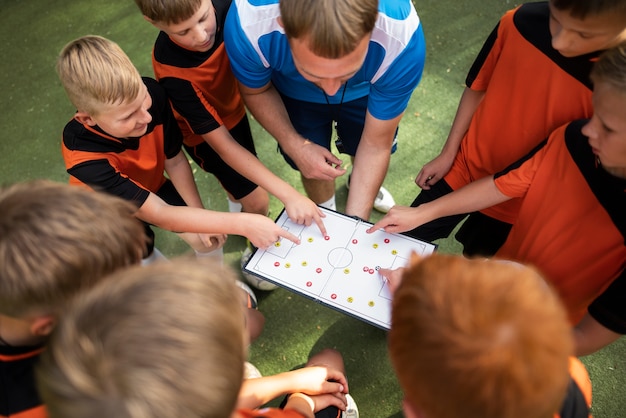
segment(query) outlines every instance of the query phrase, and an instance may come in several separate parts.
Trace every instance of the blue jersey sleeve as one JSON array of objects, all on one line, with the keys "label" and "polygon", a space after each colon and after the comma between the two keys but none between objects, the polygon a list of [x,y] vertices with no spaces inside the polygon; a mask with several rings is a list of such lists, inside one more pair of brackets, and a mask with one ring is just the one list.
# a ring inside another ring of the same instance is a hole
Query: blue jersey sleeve
[{"label": "blue jersey sleeve", "polygon": [[409,43],[406,47],[393,61],[379,79],[372,83],[369,94],[368,109],[371,114],[378,119],[387,120],[394,118],[403,112],[406,108],[414,90],[419,83],[424,69],[426,51],[423,31],[421,23],[413,34]]},{"label": "blue jersey sleeve", "polygon": [[232,70],[238,80],[247,87],[254,88],[262,87],[271,81],[272,70],[267,62],[265,63],[261,60],[260,51],[255,49],[251,41],[243,30],[237,5],[237,1],[233,1],[227,15],[224,30],[224,40],[226,49],[230,62]]}]

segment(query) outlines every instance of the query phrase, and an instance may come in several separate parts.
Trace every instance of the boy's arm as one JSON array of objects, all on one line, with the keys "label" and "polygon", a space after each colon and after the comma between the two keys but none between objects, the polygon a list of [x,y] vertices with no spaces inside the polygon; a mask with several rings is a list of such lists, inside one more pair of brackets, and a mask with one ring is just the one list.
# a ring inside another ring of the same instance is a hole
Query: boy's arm
[{"label": "boy's arm", "polygon": [[221,212],[186,206],[171,206],[154,193],[150,193],[148,197],[136,213],[136,216],[145,221],[167,230],[178,232],[185,232],[203,234],[234,234],[246,237],[258,248],[267,248],[283,237],[299,245],[300,239],[277,225],[270,219],[265,216],[254,214]]},{"label": "boy's arm", "polygon": [[284,204],[288,215],[292,221],[309,226],[312,222],[316,223],[323,235],[327,235],[322,219],[323,213],[315,203],[301,194],[289,184],[273,173],[257,158],[249,151],[236,142],[224,126],[220,127],[206,134],[202,135],[204,140],[213,148],[228,165],[245,177],[262,187],[275,196]]},{"label": "boy's arm", "polygon": [[593,353],[617,340],[622,335],[605,327],[595,319],[588,313],[574,328],[574,338],[576,351],[575,356],[585,356]]},{"label": "boy's arm", "polygon": [[464,187],[444,196],[416,207],[394,206],[382,219],[367,230],[368,234],[383,228],[386,232],[393,233],[404,232],[415,228],[433,220],[446,216],[474,212],[506,201],[512,198],[505,195],[496,187],[493,176],[489,176],[471,183]]},{"label": "boy's arm", "polygon": [[291,123],[283,103],[277,91],[271,83],[259,88],[251,88],[239,83],[241,93],[247,107],[258,122],[277,140],[281,147],[296,164],[302,175],[306,178],[322,180],[332,180],[346,173],[346,169],[341,168],[342,161],[325,148],[307,140],[298,134]]},{"label": "boy's arm", "polygon": [[476,109],[485,95],[485,91],[476,91],[466,87],[463,93],[447,139],[439,155],[435,158],[423,166],[416,177],[415,182],[421,188],[427,190],[435,183],[445,176],[450,169],[458,152],[461,142],[469,127],[471,119]]},{"label": "boy's arm", "polygon": [[189,207],[204,208],[197,187],[190,165],[182,150],[176,155],[176,156],[165,161],[165,170],[167,173],[175,188]]},{"label": "boy's arm", "polygon": [[239,394],[237,408],[256,408],[274,399],[287,394],[295,392],[300,392],[309,395],[315,395],[336,393],[337,394],[347,392],[347,382],[345,377],[342,372],[325,367],[303,367],[305,368],[282,373],[276,375],[244,380]]}]

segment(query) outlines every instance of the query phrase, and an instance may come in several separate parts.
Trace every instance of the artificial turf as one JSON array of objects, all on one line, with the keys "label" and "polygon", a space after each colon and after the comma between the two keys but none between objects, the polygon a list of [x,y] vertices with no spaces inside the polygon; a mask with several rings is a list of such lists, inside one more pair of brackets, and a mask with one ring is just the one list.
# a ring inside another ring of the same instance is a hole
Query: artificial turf
[{"label": "artificial turf", "polygon": [[[98,34],[118,42],[144,75],[152,75],[150,53],[156,32],[141,16],[132,0],[110,0],[104,3],[81,0],[0,0],[0,42],[2,54],[0,65],[0,91],[4,94],[0,104],[0,177],[3,184],[42,177],[63,182],[67,179],[60,151],[61,130],[74,112],[63,91],[54,71],[55,57],[66,42],[85,34]],[[421,165],[437,155],[445,139],[463,88],[465,75],[482,43],[504,11],[517,5],[507,0],[422,0],[415,3],[423,24],[427,43],[427,62],[422,82],[415,92],[400,126],[398,152],[393,155],[385,184],[399,204],[409,204],[418,192],[413,180]],[[325,347],[335,347],[343,353],[352,394],[359,406],[362,417],[401,417],[401,392],[387,358],[385,332],[279,288],[272,292],[259,292],[260,308],[267,318],[265,332],[250,348],[250,360],[266,375],[297,367],[305,362],[309,354]],[[589,370],[594,388],[594,414],[595,418],[626,417],[626,339],[621,340],[583,360]],[[273,170],[301,190],[298,174],[289,168],[276,151],[275,141],[253,121],[253,130],[260,159]],[[202,196],[212,209],[227,210],[225,194],[212,177],[193,166]],[[158,232],[157,245],[168,256],[175,256],[188,250],[173,234]],[[246,241],[239,237],[230,237],[225,249],[227,262],[235,268]],[[453,238],[438,241],[440,252],[459,253],[460,247]],[[344,206],[346,192],[343,178],[336,183],[339,209]],[[276,216],[281,208],[280,202],[271,198],[271,216]],[[373,213],[371,221],[379,220],[380,214]]]}]

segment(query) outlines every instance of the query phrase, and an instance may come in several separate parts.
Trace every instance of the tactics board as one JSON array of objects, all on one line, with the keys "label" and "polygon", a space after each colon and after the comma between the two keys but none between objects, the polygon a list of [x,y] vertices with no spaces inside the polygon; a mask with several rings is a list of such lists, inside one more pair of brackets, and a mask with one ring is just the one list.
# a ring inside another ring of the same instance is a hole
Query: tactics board
[{"label": "tactics board", "polygon": [[326,216],[323,220],[328,234],[324,237],[315,223],[308,227],[292,222],[283,210],[276,220],[277,224],[300,238],[301,244],[297,245],[283,238],[266,250],[257,249],[244,267],[244,271],[381,328],[390,329],[391,298],[387,284],[378,272],[378,268],[397,268],[406,266],[412,252],[422,255],[428,255],[436,249],[436,245],[400,234],[391,234],[380,230],[368,235],[365,231],[373,224],[324,208],[320,208]]}]

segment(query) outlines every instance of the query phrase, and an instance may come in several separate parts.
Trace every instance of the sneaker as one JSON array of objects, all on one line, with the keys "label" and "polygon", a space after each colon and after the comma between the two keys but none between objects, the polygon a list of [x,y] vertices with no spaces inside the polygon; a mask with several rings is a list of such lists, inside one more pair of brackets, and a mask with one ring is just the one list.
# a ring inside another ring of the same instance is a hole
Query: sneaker
[{"label": "sneaker", "polygon": [[242,254],[241,259],[241,264],[242,274],[246,282],[250,285],[257,289],[265,291],[271,291],[277,288],[278,286],[274,284],[264,280],[255,275],[245,272],[243,269],[251,257],[253,253],[252,249],[248,245]]},{"label": "sneaker", "polygon": [[257,299],[254,293],[250,287],[244,283],[238,280],[235,281],[235,282],[237,286],[244,290],[247,294],[247,301],[246,306],[249,308],[253,309],[257,309],[258,308],[258,304]]},{"label": "sneaker", "polygon": [[378,192],[373,205],[374,209],[382,213],[386,213],[396,204],[394,199],[388,190],[381,186]]},{"label": "sneaker", "polygon": [[[385,188],[381,186],[378,192],[374,202],[373,208],[378,211],[382,213],[386,213],[396,204],[394,199],[389,191]],[[350,184],[351,175],[349,175],[348,180],[346,184],[346,189],[349,190]]]},{"label": "sneaker", "polygon": [[346,410],[342,412],[341,418],[359,418],[359,415],[358,408],[353,398],[348,393],[344,396],[346,397],[347,405]]},{"label": "sneaker", "polygon": [[246,361],[244,364],[244,379],[251,379],[263,377],[260,371],[254,365],[249,362]]}]

